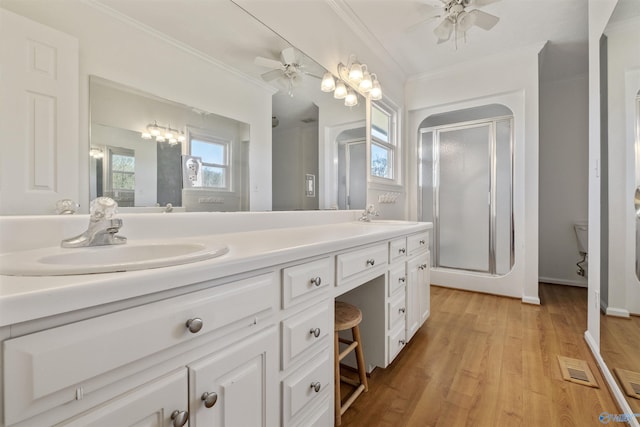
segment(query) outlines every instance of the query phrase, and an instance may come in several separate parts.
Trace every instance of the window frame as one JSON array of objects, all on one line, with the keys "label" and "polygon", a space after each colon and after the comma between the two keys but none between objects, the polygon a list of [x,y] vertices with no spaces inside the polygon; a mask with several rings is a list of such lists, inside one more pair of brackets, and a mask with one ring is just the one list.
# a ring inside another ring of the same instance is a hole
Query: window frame
[{"label": "window frame", "polygon": [[213,191],[221,191],[232,192],[232,154],[233,141],[231,140],[220,137],[212,133],[202,129],[188,128],[188,133],[187,154],[192,156],[192,141],[195,140],[202,142],[223,146],[224,154],[223,156],[226,163],[221,164],[215,163],[210,163],[201,158],[202,170],[204,174],[204,167],[211,167],[223,169],[224,173],[224,186],[205,186],[204,184],[198,188]]},{"label": "window frame", "polygon": [[[371,112],[370,125],[371,145],[369,148],[370,157],[369,166],[369,177],[371,181],[384,184],[394,184],[399,185],[401,173],[400,168],[400,141],[398,137],[398,109],[385,102],[379,101],[371,101]],[[388,154],[388,167],[390,170],[390,176],[382,176],[373,174],[373,150],[374,146],[384,149]],[[385,141],[375,136],[374,131],[373,112],[375,108],[389,119],[388,141]]]}]

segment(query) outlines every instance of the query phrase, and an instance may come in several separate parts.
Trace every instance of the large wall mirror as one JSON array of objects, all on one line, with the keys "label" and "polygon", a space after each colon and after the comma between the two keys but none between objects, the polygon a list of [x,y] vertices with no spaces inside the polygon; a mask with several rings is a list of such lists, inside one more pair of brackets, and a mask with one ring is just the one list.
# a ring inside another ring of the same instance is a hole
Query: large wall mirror
[{"label": "large wall mirror", "polygon": [[602,144],[608,155],[608,184],[603,192],[608,200],[608,215],[602,217],[604,233],[601,238],[608,240],[608,260],[603,268],[607,273],[601,284],[602,312],[600,316],[600,352],[633,413],[640,413],[640,354],[637,349],[640,338],[640,280],[638,276],[638,267],[640,260],[637,237],[640,232],[640,222],[636,214],[635,197],[636,189],[640,184],[640,165],[638,161],[640,144],[640,39],[640,3],[636,0],[619,0],[610,19],[601,42],[601,105],[605,105],[602,125],[603,133]]}]

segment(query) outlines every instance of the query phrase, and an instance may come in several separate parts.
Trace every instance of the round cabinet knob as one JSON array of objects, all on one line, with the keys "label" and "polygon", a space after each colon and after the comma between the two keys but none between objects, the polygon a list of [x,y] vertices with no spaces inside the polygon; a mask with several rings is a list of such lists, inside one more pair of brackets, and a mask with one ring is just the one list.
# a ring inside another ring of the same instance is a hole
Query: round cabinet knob
[{"label": "round cabinet knob", "polygon": [[405,277],[401,277],[397,280],[401,283],[403,283],[407,280],[406,279]]},{"label": "round cabinet knob", "polygon": [[314,390],[316,393],[320,392],[321,388],[321,383],[316,381],[316,382],[311,383],[310,388]]},{"label": "round cabinet knob", "polygon": [[201,318],[192,318],[194,319],[190,319],[186,322],[186,326],[191,333],[195,333],[199,332],[202,328],[203,326],[203,322]]},{"label": "round cabinet knob", "polygon": [[404,307],[399,309],[399,313],[403,314],[407,311],[406,310]]},{"label": "round cabinet knob", "polygon": [[419,242],[420,245],[424,245],[426,243],[425,240],[421,239]]},{"label": "round cabinet knob", "polygon": [[173,422],[173,426],[176,427],[181,427],[185,425],[188,421],[189,417],[189,415],[188,411],[180,411],[176,410],[174,411],[173,411],[170,417]]},{"label": "round cabinet knob", "polygon": [[319,337],[321,332],[320,328],[313,328],[310,330],[310,334],[317,338]]},{"label": "round cabinet knob", "polygon": [[400,341],[399,339],[399,344],[401,345],[405,345],[406,343],[406,341],[402,339]]},{"label": "round cabinet knob", "polygon": [[213,392],[206,392],[202,394],[201,399],[204,403],[205,408],[211,408],[216,404],[218,397],[217,393]]},{"label": "round cabinet knob", "polygon": [[403,253],[402,254],[406,253],[406,249],[404,248],[400,248],[399,251],[399,253]]},{"label": "round cabinet knob", "polygon": [[368,259],[366,262],[367,265],[374,266],[375,262],[375,259]]},{"label": "round cabinet knob", "polygon": [[311,284],[312,284],[318,287],[321,285],[322,281],[321,277],[318,276],[310,279]]}]

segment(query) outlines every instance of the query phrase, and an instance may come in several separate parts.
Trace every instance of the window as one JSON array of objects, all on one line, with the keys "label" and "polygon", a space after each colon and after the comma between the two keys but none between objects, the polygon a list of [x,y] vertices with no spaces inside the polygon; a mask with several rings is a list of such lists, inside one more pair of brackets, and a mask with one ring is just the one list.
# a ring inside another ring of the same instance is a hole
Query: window
[{"label": "window", "polygon": [[395,113],[389,109],[385,108],[378,104],[372,104],[371,115],[371,176],[392,180],[395,180],[395,158],[396,148],[395,125]]},{"label": "window", "polygon": [[103,169],[105,186],[105,190],[102,195],[112,198],[122,207],[134,206],[135,198],[135,150],[120,147],[106,146],[107,155],[103,160]]},{"label": "window", "polygon": [[202,187],[213,188],[226,190],[230,189],[230,169],[229,164],[230,152],[230,141],[219,139],[212,136],[198,133],[190,133],[190,154],[200,158],[202,162]]}]

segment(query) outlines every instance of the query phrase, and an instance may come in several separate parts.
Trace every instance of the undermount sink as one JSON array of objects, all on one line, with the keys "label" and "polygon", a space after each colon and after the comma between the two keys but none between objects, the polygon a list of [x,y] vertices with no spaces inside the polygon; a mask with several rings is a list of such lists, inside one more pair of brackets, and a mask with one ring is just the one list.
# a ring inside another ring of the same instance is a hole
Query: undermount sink
[{"label": "undermount sink", "polygon": [[5,254],[0,256],[0,274],[18,276],[51,276],[117,272],[150,269],[190,263],[218,257],[228,252],[227,245],[182,241],[177,242],[129,243],[122,245],[113,245],[77,248],[73,249],[54,247]]}]

